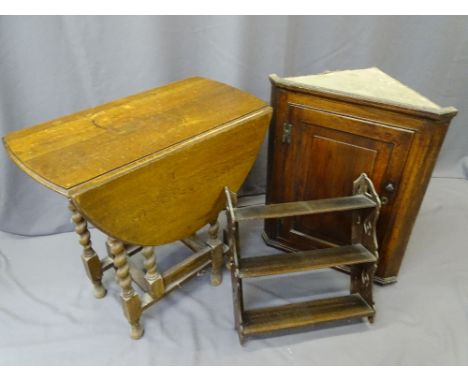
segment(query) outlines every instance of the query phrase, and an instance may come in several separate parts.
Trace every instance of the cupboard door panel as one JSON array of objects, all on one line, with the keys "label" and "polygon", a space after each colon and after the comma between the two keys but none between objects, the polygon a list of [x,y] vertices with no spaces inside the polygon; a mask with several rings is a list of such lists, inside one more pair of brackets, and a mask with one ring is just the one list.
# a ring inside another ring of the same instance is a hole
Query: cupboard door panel
[{"label": "cupboard door panel", "polygon": [[[290,105],[288,110],[289,120],[292,126],[291,140],[285,156],[286,167],[291,174],[282,174],[282,179],[294,179],[294,183],[283,188],[283,200],[289,201],[318,199],[350,195],[352,191],[352,182],[363,172],[367,173],[373,181],[379,194],[387,199],[387,203],[383,207],[378,229],[379,241],[384,240],[385,229],[388,223],[393,201],[398,191],[397,187],[399,178],[402,172],[413,135],[412,131],[339,115],[309,108]],[[279,235],[281,239],[298,247],[321,247],[333,244],[346,244],[350,241],[351,213],[344,212],[284,219],[280,220]],[[391,192],[385,191],[385,187],[390,182],[396,189]]]}]

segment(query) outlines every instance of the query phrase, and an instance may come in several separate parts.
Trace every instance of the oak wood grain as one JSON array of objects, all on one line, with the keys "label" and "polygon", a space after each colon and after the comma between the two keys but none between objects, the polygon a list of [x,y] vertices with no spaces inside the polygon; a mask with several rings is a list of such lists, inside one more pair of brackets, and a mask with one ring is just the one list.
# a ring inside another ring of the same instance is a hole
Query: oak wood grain
[{"label": "oak wood grain", "polygon": [[274,307],[263,308],[252,310],[248,310],[244,312],[245,318],[243,329],[243,335],[255,335],[274,331],[297,328],[322,323],[344,319],[347,319],[370,316],[375,312],[373,308],[367,304],[365,300],[358,294],[352,295],[285,305]]},{"label": "oak wood grain", "polygon": [[249,94],[227,85],[200,77],[193,77],[76,113],[28,128],[10,133],[4,138],[4,142],[13,159],[27,172],[46,185],[64,194],[71,188],[114,170],[125,169],[126,165],[147,156],[257,110],[264,106],[264,102]]},{"label": "oak wood grain", "polygon": [[372,208],[377,205],[370,199],[363,195],[352,195],[354,196],[331,198],[327,199],[290,202],[278,204],[263,205],[242,207],[234,209],[234,215],[235,221],[239,221],[259,219],[266,219],[307,215],[318,214],[322,214],[331,211],[335,212],[353,210],[363,208]]},{"label": "oak wood grain", "polygon": [[195,77],[183,80],[29,128],[8,134],[4,139],[7,150],[18,166],[39,182],[71,199],[79,212],[91,223],[109,236],[117,238],[125,243],[148,246],[160,245],[187,237],[214,219],[223,207],[222,193],[225,186],[237,191],[245,179],[254,162],[263,139],[272,113],[271,108],[253,95],[222,83],[203,78]]},{"label": "oak wood grain", "polygon": [[270,255],[242,258],[239,267],[239,277],[244,278],[262,277],[272,275],[288,273],[309,271],[314,269],[327,268],[345,264],[348,265],[375,262],[375,256],[361,244],[347,246],[305,251],[293,252],[284,254]]},{"label": "oak wood grain", "polygon": [[74,189],[72,197],[81,212],[98,228],[110,236],[115,236],[128,243],[144,245],[160,245],[187,237],[214,219],[224,206],[223,187],[227,186],[235,190],[239,189],[252,166],[264,137],[271,113],[270,108],[264,108],[259,111],[237,121],[225,125],[177,145],[135,168],[131,168],[125,175],[111,177],[106,183],[96,184],[90,182],[82,187]]},{"label": "oak wood grain", "polygon": [[[343,196],[349,194],[350,180],[363,171],[369,175],[384,203],[378,225],[378,234],[380,258],[375,280],[383,284],[396,281],[410,235],[441,146],[451,120],[458,112],[452,107],[435,110],[418,110],[401,104],[387,103],[361,97],[299,86],[273,76],[271,103],[275,110],[270,127],[268,157],[267,194],[267,204]],[[313,216],[286,220],[273,219],[265,221],[265,241],[270,245],[289,250],[342,245],[348,240],[351,214],[344,213],[321,216],[319,220]],[[286,121],[292,125],[291,144],[282,144],[283,125]]]}]

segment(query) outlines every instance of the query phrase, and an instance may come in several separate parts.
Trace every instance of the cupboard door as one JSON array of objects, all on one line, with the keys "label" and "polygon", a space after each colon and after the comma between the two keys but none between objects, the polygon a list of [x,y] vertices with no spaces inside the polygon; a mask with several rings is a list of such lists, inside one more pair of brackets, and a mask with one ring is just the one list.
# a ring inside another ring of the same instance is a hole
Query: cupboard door
[{"label": "cupboard door", "polygon": [[[283,187],[276,189],[274,198],[283,202],[302,200],[309,200],[352,195],[352,182],[363,172],[368,174],[384,202],[378,226],[379,243],[383,242],[391,214],[392,204],[397,195],[399,180],[404,167],[413,136],[413,131],[370,121],[332,113],[296,105],[288,105],[287,117],[291,127],[289,143],[285,141],[282,145],[283,156],[282,173],[274,176],[283,180]],[[296,248],[324,247],[336,244],[341,245],[349,243],[351,236],[351,212],[325,214],[282,219],[277,222],[278,239]]]}]

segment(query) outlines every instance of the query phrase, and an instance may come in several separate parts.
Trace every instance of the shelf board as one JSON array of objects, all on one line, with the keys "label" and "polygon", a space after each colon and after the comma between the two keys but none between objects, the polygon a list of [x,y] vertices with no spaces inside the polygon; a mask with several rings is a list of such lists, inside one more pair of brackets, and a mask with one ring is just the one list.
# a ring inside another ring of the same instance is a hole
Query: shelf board
[{"label": "shelf board", "polygon": [[274,331],[297,328],[321,323],[363,317],[372,316],[376,311],[358,294],[352,294],[352,295],[284,305],[283,306],[271,307],[244,311],[243,317],[242,334],[246,336],[260,334]]},{"label": "shelf board", "polygon": [[234,210],[234,217],[235,221],[288,217],[344,211],[355,210],[359,209],[372,208],[376,207],[376,203],[365,195],[359,194],[354,196],[332,198],[307,201],[300,201],[277,204],[262,205],[258,205],[236,208]]},{"label": "shelf board", "polygon": [[296,272],[301,272],[315,269],[326,268],[343,265],[349,265],[374,262],[377,258],[361,244],[352,245],[337,247],[273,255],[269,255],[246,258],[241,258],[239,266],[239,277],[244,278],[248,278],[268,276]]}]

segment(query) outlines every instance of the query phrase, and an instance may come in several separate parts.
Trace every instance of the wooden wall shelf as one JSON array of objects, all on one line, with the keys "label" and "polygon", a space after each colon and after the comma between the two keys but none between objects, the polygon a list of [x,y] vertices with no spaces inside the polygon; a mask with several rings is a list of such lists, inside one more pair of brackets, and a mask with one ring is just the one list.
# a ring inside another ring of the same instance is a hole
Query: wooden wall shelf
[{"label": "wooden wall shelf", "polygon": [[[258,206],[237,207],[237,195],[226,188],[226,211],[228,224],[227,239],[230,256],[230,266],[233,292],[235,323],[241,344],[245,337],[281,330],[297,328],[321,323],[363,317],[367,317],[372,323],[375,311],[372,293],[373,278],[378,258],[376,226],[381,204],[380,200],[369,178],[363,173],[353,184],[353,196]],[[241,258],[239,235],[239,222],[247,220],[298,216],[314,214],[338,212],[339,211],[352,211],[351,244],[332,248],[307,250],[290,253]],[[245,309],[243,299],[243,279],[250,278],[272,276],[332,267],[348,265],[351,275],[351,291],[350,295],[251,310]]]}]

